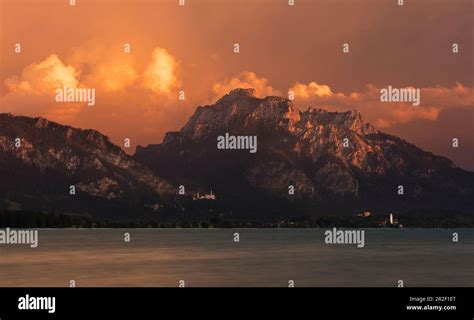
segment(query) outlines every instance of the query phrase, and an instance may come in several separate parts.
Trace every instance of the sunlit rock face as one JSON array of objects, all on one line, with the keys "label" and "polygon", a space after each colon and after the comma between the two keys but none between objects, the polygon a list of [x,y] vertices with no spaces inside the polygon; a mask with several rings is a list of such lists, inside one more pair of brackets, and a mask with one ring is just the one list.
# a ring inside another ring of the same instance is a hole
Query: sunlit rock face
[{"label": "sunlit rock face", "polygon": [[[141,193],[158,196],[171,191],[171,186],[165,181],[156,177],[149,169],[139,164],[115,145],[110,142],[109,138],[94,130],[83,130],[70,127],[51,122],[43,118],[32,118],[0,114],[0,159],[3,165],[2,172],[2,190],[15,192],[15,187],[34,196],[52,194],[70,197],[69,188],[72,184],[76,189],[78,195],[88,195],[105,199],[126,199],[135,197]],[[18,180],[14,176],[22,176],[22,171],[28,171],[32,179]]]},{"label": "sunlit rock face", "polygon": [[[194,114],[179,132],[170,133],[162,144],[138,147],[134,158],[152,169],[156,174],[177,181],[189,181],[198,185],[205,185],[224,194],[240,192],[247,188],[275,196],[288,197],[288,188],[290,184],[296,189],[293,198],[307,198],[316,201],[329,198],[334,199],[345,196],[368,199],[397,198],[397,185],[405,185],[405,198],[418,199],[446,194],[473,195],[473,174],[456,168],[450,160],[424,151],[401,139],[381,132],[365,122],[361,114],[354,110],[343,112],[333,112],[311,107],[302,112],[296,108],[290,100],[275,96],[256,98],[254,89],[235,89],[211,105],[198,107]],[[244,150],[217,150],[215,138],[225,133],[236,135],[255,135],[258,139],[258,152],[252,155]]]},{"label": "sunlit rock face", "polygon": [[[20,203],[23,207],[50,210],[87,213],[91,211],[113,215],[126,210],[132,215],[144,208],[157,208],[153,214],[172,208],[182,211],[184,199],[198,192],[202,194],[212,191],[217,196],[219,209],[230,217],[236,212],[252,212],[250,219],[261,213],[291,214],[294,207],[304,214],[314,214],[316,205],[327,204],[321,212],[341,204],[346,205],[343,212],[352,213],[356,205],[363,210],[373,207],[391,210],[398,205],[402,211],[422,204],[428,211],[447,212],[460,211],[472,214],[474,205],[474,173],[456,168],[450,160],[424,151],[401,139],[379,131],[365,121],[358,111],[332,112],[311,107],[304,111],[297,109],[290,100],[274,96],[259,98],[252,89],[235,89],[212,105],[200,106],[181,130],[167,133],[161,144],[138,147],[134,156],[129,156],[118,146],[111,143],[108,137],[95,130],[84,130],[58,124],[45,119],[0,114],[0,201]],[[217,145],[223,136],[255,142],[254,149],[235,148],[227,141],[223,149]],[[176,193],[181,186],[185,187],[184,198]],[[75,188],[76,195],[70,195],[70,186]],[[403,194],[398,194],[399,186],[403,186]],[[103,202],[114,205],[103,208]],[[281,208],[279,200],[288,206]],[[270,208],[263,206],[276,203]]]}]

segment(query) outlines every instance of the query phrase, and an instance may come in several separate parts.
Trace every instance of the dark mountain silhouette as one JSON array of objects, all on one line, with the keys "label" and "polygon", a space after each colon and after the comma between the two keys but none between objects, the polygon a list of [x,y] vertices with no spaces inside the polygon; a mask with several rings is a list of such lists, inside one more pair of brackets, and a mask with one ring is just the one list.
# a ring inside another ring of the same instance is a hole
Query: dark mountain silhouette
[{"label": "dark mountain silhouette", "polygon": [[[137,163],[117,146],[111,143],[107,137],[94,130],[83,130],[57,124],[42,118],[33,118],[0,114],[0,198],[8,205],[23,209],[36,210],[46,210],[98,214],[111,217],[127,210],[139,210],[145,205],[158,205],[163,203],[162,195],[171,193],[173,189],[165,180],[157,178],[150,170]],[[71,186],[75,187],[75,194],[71,195]]]},{"label": "dark mountain silhouette", "polygon": [[[167,216],[194,218],[205,212],[241,221],[335,214],[353,215],[362,210],[385,213],[390,212],[408,214],[424,212],[430,214],[447,213],[472,215],[474,188],[474,173],[455,167],[450,160],[424,151],[401,139],[381,132],[365,122],[358,112],[352,111],[340,113],[311,108],[304,112],[297,110],[289,100],[279,97],[256,98],[252,89],[235,89],[212,105],[199,107],[180,132],[169,132],[161,144],[138,147],[135,156],[129,156],[102,134],[93,130],[82,130],[54,123],[42,118],[32,118],[0,113],[0,207],[85,214],[109,218],[128,217],[138,219],[143,214],[151,214],[158,219]],[[223,150],[217,148],[218,137],[227,135],[238,136],[257,136],[257,148],[255,153],[245,150]],[[193,201],[193,195],[213,190],[218,200]],[[179,186],[185,186],[185,195],[178,194]],[[77,190],[75,195],[70,194],[71,184]],[[403,186],[403,194],[398,194],[399,186]]]},{"label": "dark mountain silhouette", "polygon": [[[214,190],[217,196],[237,205],[245,203],[251,208],[256,206],[276,212],[278,208],[265,207],[264,203],[283,205],[276,199],[288,199],[288,206],[283,209],[308,214],[322,211],[348,214],[367,209],[386,211],[391,210],[414,212],[421,210],[436,212],[449,211],[472,213],[474,182],[474,174],[455,167],[452,161],[425,151],[399,138],[380,132],[364,121],[360,113],[353,111],[340,113],[311,108],[304,112],[297,110],[289,100],[274,96],[261,99],[255,97],[253,89],[235,89],[212,105],[200,107],[180,131],[168,133],[162,144],[136,148],[135,159],[152,169],[157,174],[175,183]],[[246,150],[217,150],[217,137],[227,133],[234,136],[253,135],[258,137],[258,151],[254,154]],[[294,186],[294,195],[289,194],[289,185]],[[403,195],[398,194],[399,186],[403,186]]]}]

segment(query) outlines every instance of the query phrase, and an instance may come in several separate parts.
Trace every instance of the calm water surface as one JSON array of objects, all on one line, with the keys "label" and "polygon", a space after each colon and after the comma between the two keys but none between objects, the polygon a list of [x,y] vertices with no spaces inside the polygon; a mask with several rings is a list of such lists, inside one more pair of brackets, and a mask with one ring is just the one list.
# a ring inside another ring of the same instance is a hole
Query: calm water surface
[{"label": "calm water surface", "polygon": [[[474,286],[474,229],[365,229],[365,248],[358,248],[354,245],[324,245],[324,229],[318,229],[39,229],[39,248],[15,245],[0,245],[0,286],[69,286],[69,280],[75,280],[77,286],[177,286],[180,280],[185,280],[187,286],[287,286],[290,279],[294,281],[296,286],[396,286],[399,279],[404,281],[405,286]],[[452,243],[452,232],[459,232],[459,243]],[[124,242],[124,232],[131,233],[131,243]],[[234,232],[240,232],[240,242],[234,243]]]}]

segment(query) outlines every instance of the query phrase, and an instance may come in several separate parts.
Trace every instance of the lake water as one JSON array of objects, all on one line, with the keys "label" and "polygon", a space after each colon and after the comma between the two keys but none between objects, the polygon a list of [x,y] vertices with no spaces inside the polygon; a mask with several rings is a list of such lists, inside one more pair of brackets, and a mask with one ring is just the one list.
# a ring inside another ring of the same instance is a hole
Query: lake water
[{"label": "lake water", "polygon": [[[77,286],[178,286],[179,280],[184,280],[187,286],[288,286],[288,281],[293,280],[297,286],[397,286],[398,280],[403,280],[405,286],[474,286],[474,229],[365,229],[365,247],[359,249],[354,245],[328,245],[324,243],[324,229],[39,229],[39,248],[31,248],[25,245],[0,245],[0,286],[69,286],[69,280],[75,280]],[[452,237],[453,232],[459,232],[459,243],[453,243]],[[130,233],[131,241],[127,243],[123,240],[125,231]],[[234,232],[239,232],[241,242],[234,242]]]}]

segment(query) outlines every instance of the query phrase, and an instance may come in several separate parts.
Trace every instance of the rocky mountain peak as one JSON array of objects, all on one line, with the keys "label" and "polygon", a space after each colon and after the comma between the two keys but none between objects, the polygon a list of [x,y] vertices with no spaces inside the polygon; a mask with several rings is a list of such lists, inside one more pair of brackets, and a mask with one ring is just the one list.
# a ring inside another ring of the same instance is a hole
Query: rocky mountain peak
[{"label": "rocky mountain peak", "polygon": [[45,128],[49,125],[49,121],[46,119],[41,117],[37,119],[35,126],[38,128]]},{"label": "rocky mountain peak", "polygon": [[[169,190],[169,184],[157,178],[147,169],[138,164],[119,147],[112,143],[108,137],[95,130],[88,129],[84,130],[56,123],[43,118],[32,118],[7,114],[0,114],[0,161],[8,159],[9,165],[20,167],[26,167],[34,173],[40,176],[47,171],[58,179],[75,186],[78,192],[101,198],[108,199],[127,197],[132,191],[141,188],[155,194]],[[63,192],[67,194],[65,185]],[[35,189],[33,182],[31,187]]]},{"label": "rocky mountain peak", "polygon": [[217,101],[216,104],[226,103],[238,100],[249,98],[254,98],[256,97],[256,93],[255,89],[251,88],[237,88],[232,90]]},{"label": "rocky mountain peak", "polygon": [[344,112],[331,112],[324,109],[309,107],[306,111],[302,113],[302,120],[306,126],[310,125],[331,125],[335,128],[344,129],[342,128],[348,129],[360,135],[364,135],[378,133],[377,129],[367,122],[365,120],[361,113],[356,110],[352,110]]},{"label": "rocky mountain peak", "polygon": [[[360,113],[355,110],[344,112],[330,112],[324,109],[310,108],[302,113],[289,99],[276,96],[270,96],[262,99],[255,97],[255,89],[240,89],[233,90],[221,98],[213,105],[199,107],[178,135],[172,134],[172,140],[183,138],[200,139],[209,137],[211,134],[226,130],[238,132],[257,133],[256,130],[277,131],[282,130],[295,135],[304,134],[307,129],[321,126],[341,130],[349,130],[357,134],[364,135],[378,132],[375,128],[366,122]],[[171,136],[167,136],[166,143],[170,141]]]},{"label": "rocky mountain peak", "polygon": [[[410,188],[418,190],[416,197],[424,192],[432,196],[435,192],[457,192],[465,194],[472,192],[472,185],[463,181],[471,173],[459,173],[449,160],[424,151],[401,139],[381,132],[365,121],[362,115],[357,111],[334,112],[312,107],[302,112],[289,100],[282,97],[272,96],[264,98],[255,97],[255,90],[235,89],[220,99],[215,104],[197,108],[196,112],[179,132],[167,134],[164,144],[137,148],[136,159],[154,170],[156,174],[172,179],[178,177],[182,179],[192,176],[201,185],[224,192],[233,184],[260,190],[272,194],[282,194],[289,184],[298,185],[298,194],[303,197],[323,199],[327,196],[346,195],[371,199],[384,192],[390,198],[396,185],[411,183]],[[224,151],[216,149],[216,138],[227,133],[233,135],[258,136],[258,152],[251,156],[247,150]],[[226,180],[221,179],[224,172],[229,174]],[[463,178],[451,178],[451,174],[463,176]]]},{"label": "rocky mountain peak", "polygon": [[[139,147],[133,157],[126,154],[106,136],[95,130],[85,130],[59,124],[46,119],[0,114],[0,200],[14,195],[19,203],[40,204],[50,208],[61,205],[67,210],[79,205],[89,210],[92,201],[99,201],[96,212],[103,212],[100,206],[126,202],[134,209],[149,204],[157,208],[176,195],[176,185],[186,185],[187,195],[193,190],[213,190],[225,201],[227,210],[239,210],[239,203],[250,203],[255,208],[266,204],[268,199],[288,199],[288,186],[294,186],[295,192],[290,201],[301,199],[312,206],[325,202],[332,208],[334,204],[344,203],[343,199],[355,201],[362,207],[406,201],[400,209],[426,202],[430,210],[440,210],[441,206],[448,208],[464,203],[466,208],[472,208],[474,174],[457,168],[447,159],[424,151],[401,139],[378,131],[365,121],[358,111],[334,112],[316,108],[299,111],[290,100],[280,97],[257,98],[253,89],[236,89],[218,100],[216,104],[198,107],[194,114],[180,131],[167,133],[162,144]],[[243,144],[241,148],[217,147],[218,136],[255,136],[255,153]],[[396,192],[399,185],[405,186],[405,193],[402,198]],[[76,196],[68,195],[71,184],[76,187]],[[282,214],[290,214],[294,208],[292,201],[290,211],[283,209]],[[315,213],[312,207],[308,207],[307,213]],[[352,213],[353,207],[349,205],[347,213]],[[21,146],[16,143],[17,137],[21,139]]]}]

